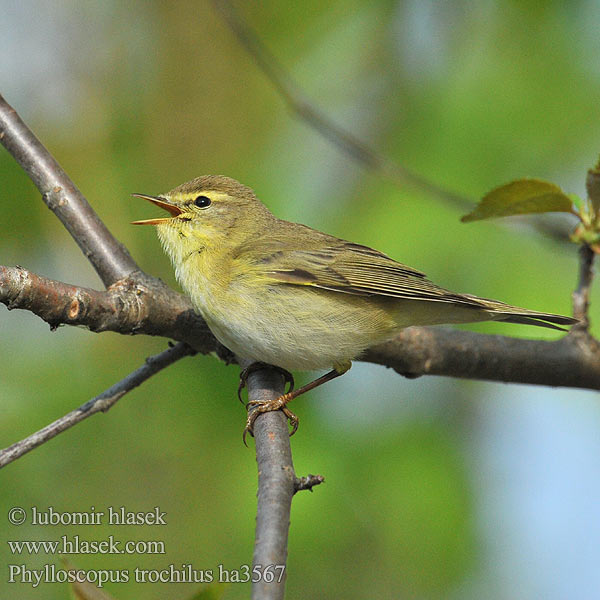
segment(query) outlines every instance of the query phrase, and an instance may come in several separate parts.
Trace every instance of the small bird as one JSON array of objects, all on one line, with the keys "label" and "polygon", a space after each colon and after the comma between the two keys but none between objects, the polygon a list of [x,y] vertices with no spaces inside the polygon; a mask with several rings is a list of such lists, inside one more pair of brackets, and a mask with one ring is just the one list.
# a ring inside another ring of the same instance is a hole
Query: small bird
[{"label": "small bird", "polygon": [[[290,391],[273,401],[249,403],[250,411],[244,432],[252,434],[254,421],[261,412],[282,409],[291,422],[293,435],[299,420],[286,406],[290,400],[348,371],[352,361],[370,346],[389,339],[408,326],[474,322],[492,320],[528,324],[559,329],[556,325],[570,325],[576,322],[574,318],[520,308],[497,301],[449,291],[429,281],[424,273],[396,261],[379,251],[320,232],[304,225],[279,219],[258,199],[253,190],[228,177],[210,175],[198,177],[159,196],[134,194],[168,211],[169,217],[136,221],[132,224],[156,225],[159,239],[174,266],[177,279],[217,339],[239,357],[280,368],[290,383]],[[295,391],[289,370],[332,369],[326,374]],[[241,390],[251,368],[252,364],[241,376]]]}]

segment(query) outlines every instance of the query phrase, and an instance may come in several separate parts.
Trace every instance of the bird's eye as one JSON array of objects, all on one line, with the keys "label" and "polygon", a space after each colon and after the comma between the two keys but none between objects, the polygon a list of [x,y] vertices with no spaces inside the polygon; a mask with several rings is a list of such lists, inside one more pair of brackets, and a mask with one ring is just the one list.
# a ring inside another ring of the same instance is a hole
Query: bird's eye
[{"label": "bird's eye", "polygon": [[201,195],[197,197],[196,197],[194,201],[195,206],[199,208],[206,208],[211,205],[211,200],[210,198],[206,196]]}]

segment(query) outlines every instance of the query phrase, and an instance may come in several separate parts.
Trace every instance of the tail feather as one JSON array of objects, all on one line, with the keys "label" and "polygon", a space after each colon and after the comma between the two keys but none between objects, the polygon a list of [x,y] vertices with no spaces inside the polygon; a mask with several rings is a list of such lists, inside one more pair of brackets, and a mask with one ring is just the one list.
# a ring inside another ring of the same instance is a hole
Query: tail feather
[{"label": "tail feather", "polygon": [[558,326],[557,323],[563,325],[571,325],[577,322],[577,319],[558,315],[544,314],[537,316],[517,314],[508,314],[504,315],[500,314],[495,320],[512,323],[532,325],[562,331],[567,331],[566,328]]},{"label": "tail feather", "polygon": [[513,323],[539,326],[561,331],[567,330],[559,325],[568,326],[577,323],[578,319],[571,317],[550,313],[546,313],[530,310],[507,304],[499,301],[468,295],[463,295],[468,299],[479,302],[479,304],[486,308],[492,319],[495,320]]}]

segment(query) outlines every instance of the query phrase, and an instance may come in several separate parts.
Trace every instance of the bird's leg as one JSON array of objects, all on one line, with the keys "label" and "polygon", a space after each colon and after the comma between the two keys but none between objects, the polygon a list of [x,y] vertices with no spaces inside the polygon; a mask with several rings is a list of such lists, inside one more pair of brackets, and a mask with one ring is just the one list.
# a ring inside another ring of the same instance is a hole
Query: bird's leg
[{"label": "bird's leg", "polygon": [[276,370],[284,377],[285,384],[290,384],[286,393],[290,393],[294,388],[294,377],[290,372],[282,368],[262,362],[254,362],[240,372],[240,379],[237,392],[238,398],[242,404],[245,404],[242,398],[242,390],[246,387],[248,378],[251,373],[264,368],[268,368]]},{"label": "bird's leg", "polygon": [[292,425],[290,436],[294,434],[298,427],[298,417],[288,409],[286,405],[291,401],[301,395],[313,389],[346,373],[351,368],[351,363],[347,362],[340,365],[329,372],[296,390],[290,391],[270,401],[250,401],[247,405],[249,413],[243,435],[244,444],[246,441],[246,436],[249,432],[253,437],[253,428],[255,420],[260,414],[277,410],[282,410]]}]

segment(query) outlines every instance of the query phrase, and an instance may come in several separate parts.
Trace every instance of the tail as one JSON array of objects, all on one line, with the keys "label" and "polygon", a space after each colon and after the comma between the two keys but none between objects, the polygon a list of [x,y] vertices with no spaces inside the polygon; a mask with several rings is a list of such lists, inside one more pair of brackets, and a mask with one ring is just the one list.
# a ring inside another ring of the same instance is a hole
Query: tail
[{"label": "tail", "polygon": [[545,313],[521,308],[493,300],[479,298],[474,296],[470,296],[464,295],[483,304],[489,313],[492,320],[543,327],[561,331],[566,331],[565,327],[560,327],[559,325],[569,326],[579,322],[576,318],[550,313]]},{"label": "tail", "polygon": [[512,313],[507,315],[500,315],[494,320],[497,320],[512,323],[532,325],[548,328],[561,331],[566,331],[568,330],[557,325],[572,325],[578,322],[578,320],[574,318],[547,313],[525,314]]}]

